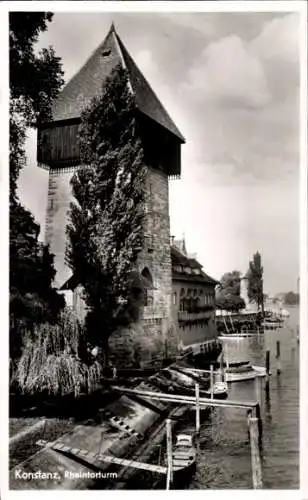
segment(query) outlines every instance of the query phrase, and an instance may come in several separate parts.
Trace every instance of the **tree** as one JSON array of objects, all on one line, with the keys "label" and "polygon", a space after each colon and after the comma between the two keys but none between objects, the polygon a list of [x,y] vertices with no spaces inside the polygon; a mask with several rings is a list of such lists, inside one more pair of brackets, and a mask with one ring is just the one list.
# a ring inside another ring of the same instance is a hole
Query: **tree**
[{"label": "tree", "polygon": [[245,302],[240,295],[240,271],[233,271],[224,274],[221,279],[219,287],[217,291],[216,302],[216,307],[224,310],[231,311],[238,311],[245,307]]},{"label": "tree", "polygon": [[28,127],[33,127],[40,121],[49,119],[51,115],[51,102],[58,92],[63,82],[60,61],[55,55],[52,48],[45,49],[36,56],[33,45],[37,42],[39,34],[47,29],[47,24],[52,18],[52,13],[37,13],[11,12],[9,21],[10,65],[10,338],[11,356],[15,358],[20,354],[23,334],[26,329],[33,329],[34,325],[43,321],[53,320],[64,305],[64,301],[51,286],[54,275],[53,259],[47,248],[38,243],[39,227],[30,212],[21,205],[17,193],[18,176],[25,163],[25,142]]},{"label": "tree", "polygon": [[291,291],[287,293],[286,293],[284,297],[284,303],[287,305],[295,305],[299,304],[299,295]]},{"label": "tree", "polygon": [[253,260],[249,264],[249,269],[247,273],[248,283],[248,297],[251,302],[255,302],[259,310],[261,307],[262,314],[264,317],[264,307],[263,284],[263,268],[261,262],[261,256],[259,252],[256,252],[253,256]]},{"label": "tree", "polygon": [[53,13],[21,12],[11,12],[9,18],[9,65],[10,87],[10,192],[11,198],[16,196],[17,181],[20,170],[25,164],[25,154],[24,147],[27,127],[31,127],[41,121],[48,121],[51,117],[51,105],[63,83],[63,72],[61,68],[60,59],[56,57],[53,48],[43,49],[37,56],[33,50],[40,34],[47,30],[47,22],[51,22]]},{"label": "tree", "polygon": [[138,132],[138,125],[136,121],[136,106],[134,98],[129,89],[127,72],[118,65],[106,81],[101,95],[93,99],[81,116],[80,139],[81,163],[88,166],[78,169],[72,179],[72,187],[75,200],[71,205],[70,220],[67,230],[69,238],[68,259],[76,281],[82,286],[86,303],[89,309],[86,319],[86,325],[90,342],[101,347],[107,353],[108,339],[125,318],[129,321],[133,311],[131,299],[131,272],[135,268],[138,255],[142,247],[142,240],[144,189],[146,170],[143,159],[143,151]]}]

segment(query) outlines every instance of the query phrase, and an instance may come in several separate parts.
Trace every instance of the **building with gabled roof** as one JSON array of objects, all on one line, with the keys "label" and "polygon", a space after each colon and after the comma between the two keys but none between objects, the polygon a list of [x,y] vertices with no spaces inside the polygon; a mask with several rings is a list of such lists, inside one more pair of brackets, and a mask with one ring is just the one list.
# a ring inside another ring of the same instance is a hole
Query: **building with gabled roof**
[{"label": "building with gabled roof", "polygon": [[185,346],[195,344],[200,345],[210,343],[217,337],[215,318],[215,288],[218,282],[203,271],[202,265],[198,261],[196,256],[190,257],[186,250],[184,237],[182,240],[171,240],[172,283],[172,309],[174,320],[178,327],[179,336],[181,343]]}]

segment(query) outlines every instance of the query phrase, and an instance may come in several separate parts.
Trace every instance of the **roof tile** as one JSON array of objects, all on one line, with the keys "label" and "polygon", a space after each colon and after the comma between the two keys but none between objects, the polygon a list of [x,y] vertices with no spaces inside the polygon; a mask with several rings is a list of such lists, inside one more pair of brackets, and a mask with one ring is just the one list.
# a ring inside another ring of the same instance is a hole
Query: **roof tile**
[{"label": "roof tile", "polygon": [[111,73],[114,68],[119,64],[127,69],[131,87],[136,99],[136,103],[139,110],[177,137],[182,142],[186,141],[174,123],[128,52],[112,25],[110,30],[105,39],[93,53],[76,75],[71,79],[60,93],[53,106],[53,119],[56,121],[80,117],[82,111],[89,103],[93,97],[100,94],[104,81]]},{"label": "roof tile", "polygon": [[[189,258],[184,255],[176,246],[171,246],[171,256],[173,269],[172,270],[172,277],[176,279],[181,279],[193,281],[200,281],[215,285],[219,282],[212,278],[208,275],[202,270],[202,265],[195,259]],[[201,274],[192,274],[188,273],[184,270],[180,272],[173,268],[178,265],[189,267],[193,269],[199,269]]]}]

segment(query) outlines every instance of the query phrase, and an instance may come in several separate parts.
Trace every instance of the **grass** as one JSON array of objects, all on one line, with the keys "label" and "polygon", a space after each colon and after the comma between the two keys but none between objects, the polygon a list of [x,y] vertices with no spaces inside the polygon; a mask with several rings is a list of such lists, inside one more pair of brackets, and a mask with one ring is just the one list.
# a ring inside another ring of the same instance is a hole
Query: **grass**
[{"label": "grass", "polygon": [[[32,455],[40,451],[41,447],[36,444],[36,441],[40,439],[44,439],[48,441],[52,441],[66,433],[71,431],[74,429],[75,423],[70,419],[46,419],[46,425],[42,428],[31,432],[16,442],[9,446],[9,468],[12,469]],[[10,433],[10,437],[27,428],[30,427],[41,420],[41,418],[23,418],[21,419],[10,419],[9,423]]]}]

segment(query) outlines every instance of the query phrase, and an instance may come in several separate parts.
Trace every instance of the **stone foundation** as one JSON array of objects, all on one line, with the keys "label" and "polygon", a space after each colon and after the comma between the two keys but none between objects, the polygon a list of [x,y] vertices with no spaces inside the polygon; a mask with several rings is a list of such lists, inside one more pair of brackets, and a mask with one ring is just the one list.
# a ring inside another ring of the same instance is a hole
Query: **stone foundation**
[{"label": "stone foundation", "polygon": [[109,340],[109,359],[112,364],[119,368],[123,368],[138,367],[143,368],[151,366],[161,366],[168,353],[168,357],[173,353],[175,356],[176,348],[171,351],[170,346],[163,341],[163,329],[162,320],[158,319],[151,322],[140,321],[140,323],[135,323],[128,327],[119,330],[112,335]]}]

